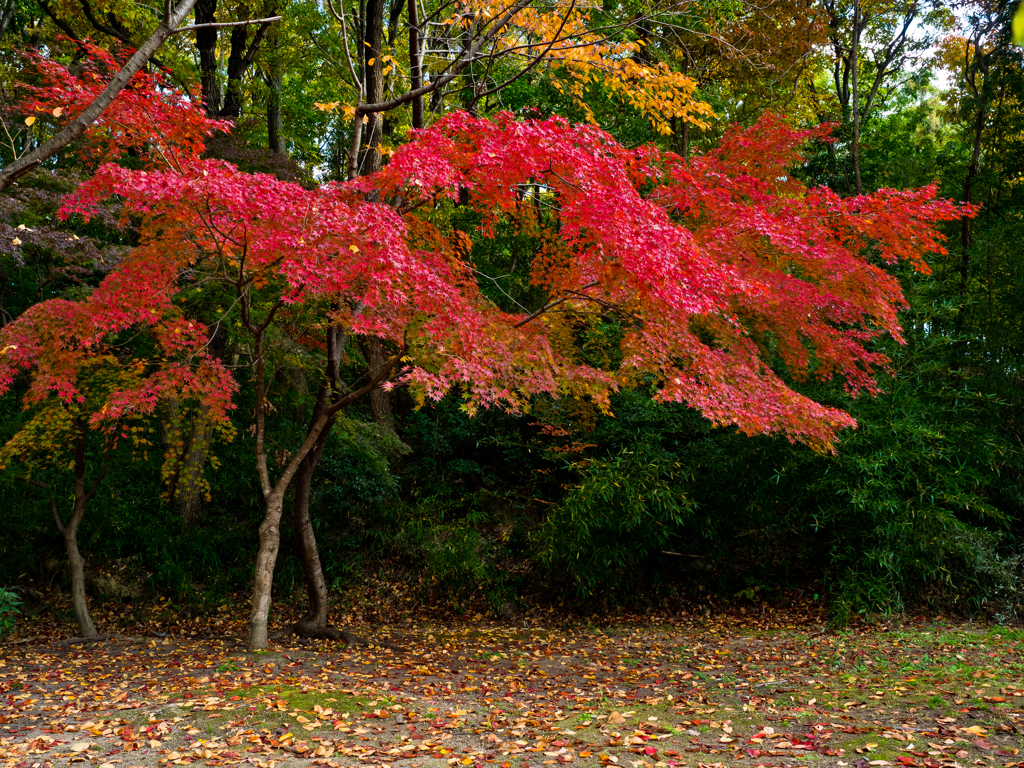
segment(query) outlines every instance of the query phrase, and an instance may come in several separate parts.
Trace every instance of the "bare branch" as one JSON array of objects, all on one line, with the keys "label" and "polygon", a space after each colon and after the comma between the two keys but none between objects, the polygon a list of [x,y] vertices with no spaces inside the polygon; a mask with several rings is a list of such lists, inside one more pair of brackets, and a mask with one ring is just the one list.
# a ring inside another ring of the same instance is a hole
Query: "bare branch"
[{"label": "bare branch", "polygon": [[566,10],[561,23],[558,29],[544,50],[535,56],[533,60],[518,73],[501,84],[481,93],[474,94],[472,105],[474,106],[478,100],[499,91],[506,87],[525,75],[535,67],[552,49],[559,40],[562,32],[571,14],[575,8],[576,0],[571,0],[570,6]]},{"label": "bare branch", "polygon": [[551,309],[571,299],[575,296],[579,297],[579,291],[583,291],[598,285],[599,281],[594,281],[583,286],[577,291],[568,292],[568,295],[562,297],[556,300],[549,302],[513,326],[519,328],[525,325]]},{"label": "bare branch", "polygon": [[235,27],[246,26],[260,24],[268,24],[273,22],[282,20],[283,16],[276,16],[267,18],[230,22],[214,22],[201,24],[191,25],[174,30],[172,34],[180,34],[199,29]]},{"label": "bare branch", "polygon": [[481,36],[467,49],[459,57],[446,74],[416,89],[411,90],[395,98],[375,104],[359,105],[356,110],[357,119],[360,114],[366,114],[391,110],[413,99],[427,94],[446,85],[457,77],[471,62],[475,60],[482,47],[497,35],[501,30],[505,28],[518,13],[533,2],[533,0],[518,0],[485,34]]}]

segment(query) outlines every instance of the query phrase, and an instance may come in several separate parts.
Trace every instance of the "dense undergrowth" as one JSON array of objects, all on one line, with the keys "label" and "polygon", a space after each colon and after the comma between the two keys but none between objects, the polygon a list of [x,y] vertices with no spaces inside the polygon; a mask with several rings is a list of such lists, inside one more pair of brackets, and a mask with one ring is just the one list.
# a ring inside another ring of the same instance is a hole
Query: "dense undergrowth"
[{"label": "dense undergrowth", "polygon": [[[523,417],[488,411],[469,419],[452,400],[418,411],[398,397],[397,437],[363,422],[357,412],[336,428],[316,481],[312,510],[328,582],[341,609],[401,616],[409,601],[507,617],[543,605],[586,614],[669,603],[697,607],[722,600],[770,604],[797,589],[816,594],[840,624],[859,614],[926,609],[1010,621],[1020,617],[1024,593],[1020,461],[1014,406],[981,374],[913,364],[927,339],[911,339],[881,397],[847,402],[838,393],[815,393],[850,408],[862,425],[845,436],[833,456],[777,440],[714,430],[684,407],[653,404],[644,391],[623,392],[614,399],[614,417],[603,416],[585,402],[544,400]],[[96,597],[117,603],[163,596],[196,611],[213,609],[248,588],[260,515],[248,440],[243,435],[215,447],[219,465],[207,471],[214,492],[196,523],[186,526],[161,496],[157,450],[115,462],[80,535]],[[8,474],[0,488],[8,532],[0,544],[0,584],[21,585],[37,596],[68,586],[62,543],[38,490]],[[298,597],[305,587],[291,532],[285,525],[277,594]]]}]

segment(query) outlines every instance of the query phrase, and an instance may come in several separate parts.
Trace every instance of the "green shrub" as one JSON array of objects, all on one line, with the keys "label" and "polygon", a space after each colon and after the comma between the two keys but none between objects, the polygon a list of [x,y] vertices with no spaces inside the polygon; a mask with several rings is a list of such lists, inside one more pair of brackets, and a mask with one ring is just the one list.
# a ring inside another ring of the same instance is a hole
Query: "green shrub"
[{"label": "green shrub", "polygon": [[2,587],[0,587],[0,638],[4,638],[13,631],[15,624],[15,616],[20,613],[18,607],[22,603],[15,592]]}]

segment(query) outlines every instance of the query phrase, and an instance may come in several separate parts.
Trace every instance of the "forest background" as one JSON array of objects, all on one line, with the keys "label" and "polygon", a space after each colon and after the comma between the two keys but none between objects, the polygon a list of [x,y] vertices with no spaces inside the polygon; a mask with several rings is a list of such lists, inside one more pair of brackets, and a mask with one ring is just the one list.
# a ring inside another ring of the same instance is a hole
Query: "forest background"
[{"label": "forest background", "polygon": [[[760,605],[799,590],[824,603],[837,623],[865,613],[928,609],[1013,621],[1024,605],[1022,410],[1024,279],[1022,55],[1012,40],[1012,2],[777,1],[762,5],[737,2],[549,4],[355,3],[199,1],[188,21],[200,28],[169,37],[119,103],[143,93],[186,93],[179,106],[205,105],[204,120],[230,120],[206,142],[205,155],[306,188],[380,171],[412,134],[458,112],[538,120],[554,115],[599,126],[625,147],[656,146],[690,161],[712,154],[732,129],[780,122],[798,130],[830,123],[833,140],[809,133],[793,177],[850,199],[882,189],[911,190],[936,182],[943,198],[981,205],[976,216],[940,223],[948,248],[925,255],[931,270],[882,263],[901,285],[908,304],[899,315],[906,343],[876,337],[870,348],[891,358],[875,396],[852,397],[842,385],[773,362],[794,390],[857,419],[832,446],[719,426],[686,404],[652,402],[653,382],[638,377],[612,394],[608,409],[588,397],[529,394],[512,414],[499,407],[478,409],[458,391],[433,402],[411,386],[382,387],[406,350],[372,334],[311,344],[301,311],[263,328],[245,313],[261,307],[197,283],[175,299],[184,316],[212,329],[205,346],[240,388],[225,422],[185,388],[108,431],[90,429],[82,413],[101,408],[161,340],[126,332],[79,372],[83,403],[22,408],[31,379],[14,376],[0,405],[5,470],[0,480],[2,605],[34,612],[56,606],[87,635],[96,630],[83,599],[142,617],[147,600],[169,613],[212,612],[251,587],[271,471],[284,472],[315,418],[338,392],[366,392],[337,412],[276,502],[286,510],[275,577],[278,597],[309,588],[308,631],[325,627],[328,601],[339,616],[403,616],[422,604],[507,617],[544,605],[584,612],[733,600]],[[123,189],[96,216],[58,215],[65,198],[112,156],[125,169],[145,168],[159,133],[131,142],[141,118],[127,107],[85,139],[57,153],[0,195],[0,323],[8,328],[50,299],[85,302],[142,241],[144,208],[118,209],[132,195]],[[0,0],[0,157],[5,168],[58,131],[74,103],[83,106],[159,21],[161,8],[116,0]],[[547,306],[530,270],[543,251],[542,232],[480,227],[480,212],[458,199],[434,209],[487,296],[529,312]],[[596,368],[614,366],[627,314],[609,307],[574,338],[574,354]],[[67,593],[79,593],[79,611],[68,610]],[[57,319],[53,339],[75,324]],[[525,200],[546,204],[540,185]],[[773,147],[753,145],[748,163]],[[184,118],[161,129],[183,132]]]}]

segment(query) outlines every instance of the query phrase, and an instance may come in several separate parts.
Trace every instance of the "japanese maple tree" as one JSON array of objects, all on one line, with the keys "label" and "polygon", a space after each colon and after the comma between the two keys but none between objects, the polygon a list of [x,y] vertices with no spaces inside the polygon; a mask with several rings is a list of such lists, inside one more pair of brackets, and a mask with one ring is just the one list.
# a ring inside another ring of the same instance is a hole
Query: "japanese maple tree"
[{"label": "japanese maple tree", "polygon": [[[21,429],[0,449],[0,467],[15,466],[25,480],[48,491],[53,519],[65,542],[70,568],[74,612],[83,636],[97,635],[86,599],[83,558],[77,544],[77,534],[89,501],[96,495],[119,443],[145,444],[145,424],[162,402],[172,398],[198,404],[215,423],[226,423],[234,382],[221,363],[207,353],[204,327],[184,317],[171,300],[167,278],[153,282],[150,272],[140,280],[129,264],[111,273],[84,302],[54,299],[34,305],[0,329],[0,395],[6,394],[25,376],[29,382],[22,402],[28,415]],[[172,168],[202,151],[205,137],[229,124],[209,119],[166,84],[161,74],[138,73],[76,150],[93,165],[131,153],[146,168]],[[85,109],[103,89],[107,75],[119,65],[109,53],[84,43],[91,56],[75,74],[56,61],[32,56],[43,85],[24,88],[28,98],[20,107],[33,119],[71,117]],[[102,260],[92,243],[48,227],[43,234],[11,221],[2,230],[15,235],[3,248],[19,260],[25,246],[50,247],[56,242],[83,261],[92,256]],[[149,336],[154,357],[140,358],[117,335],[125,330]],[[71,507],[65,520],[56,486],[67,471],[71,471]],[[40,474],[57,480],[42,482]]]},{"label": "japanese maple tree", "polygon": [[[873,373],[887,361],[870,346],[881,333],[899,338],[900,287],[884,265],[904,258],[924,270],[923,254],[942,247],[934,223],[963,214],[954,204],[936,199],[934,188],[842,199],[824,189],[808,189],[788,173],[803,142],[821,131],[796,131],[775,117],[729,135],[718,150],[691,163],[653,148],[626,149],[596,127],[571,125],[560,119],[520,122],[505,114],[489,121],[458,112],[416,135],[373,177],[308,189],[265,176],[245,175],[223,162],[190,160],[171,170],[140,172],[107,165],[83,186],[67,208],[87,215],[101,199],[115,195],[141,220],[140,243],[122,269],[132,276],[110,295],[138,311],[138,298],[125,288],[169,296],[190,276],[229,285],[237,297],[240,323],[252,340],[256,461],[265,507],[255,574],[249,648],[264,648],[284,496],[301,463],[322,441],[335,413],[376,387],[403,383],[425,402],[459,389],[468,409],[494,406],[520,412],[535,395],[588,397],[607,409],[611,391],[640,381],[655,382],[658,399],[688,403],[719,425],[734,425],[748,434],[778,433],[826,450],[852,418],[795,392],[786,379],[841,377],[850,393],[875,391]],[[401,352],[351,386],[329,373],[305,438],[273,474],[267,459],[267,330],[290,305],[316,308],[331,372],[349,335],[382,337]],[[464,237],[439,223],[431,208],[444,197],[475,209],[481,237],[508,223],[531,229],[543,244],[532,257],[532,280],[548,297],[542,304],[512,312],[495,305],[480,289]],[[622,321],[619,365],[601,368],[585,363],[572,340],[579,327],[610,314]],[[545,197],[545,206],[526,205],[525,187]]]},{"label": "japanese maple tree", "polygon": [[[14,465],[25,480],[47,491],[53,519],[64,541],[70,568],[73,610],[83,637],[97,635],[86,601],[84,561],[76,538],[88,504],[97,492],[120,441],[128,441],[137,448],[147,443],[145,424],[160,402],[170,396],[204,404],[215,420],[226,421],[234,383],[220,362],[206,355],[203,328],[179,315],[172,304],[133,282],[131,270],[112,274],[85,302],[54,299],[35,305],[0,331],[0,395],[7,393],[22,375],[29,375],[23,401],[28,417],[20,429],[0,450],[0,470]],[[137,358],[111,332],[130,329],[152,335],[157,354],[152,358]],[[70,469],[72,490],[70,510],[63,510],[56,484]],[[40,477],[58,478],[46,483]]]}]

